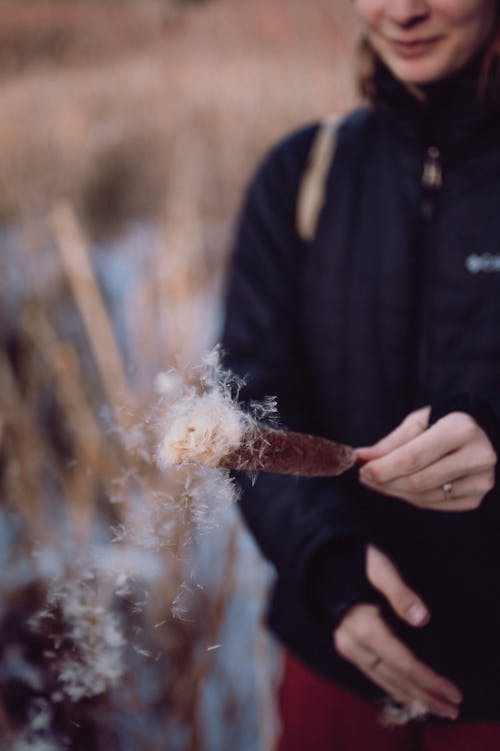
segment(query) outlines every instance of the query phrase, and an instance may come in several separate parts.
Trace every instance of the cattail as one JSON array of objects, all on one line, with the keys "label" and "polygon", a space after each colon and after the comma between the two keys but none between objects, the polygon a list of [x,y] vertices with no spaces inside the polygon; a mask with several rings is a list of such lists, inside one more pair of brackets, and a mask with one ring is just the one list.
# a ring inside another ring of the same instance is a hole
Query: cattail
[{"label": "cattail", "polygon": [[306,477],[335,476],[340,474],[352,467],[355,461],[353,449],[346,445],[334,442],[318,436],[271,428],[259,424],[244,435],[241,445],[224,456],[219,463],[221,467],[237,470],[259,471],[282,474],[301,475]]},{"label": "cattail", "polygon": [[207,392],[200,394],[190,388],[176,397],[167,409],[166,414],[160,425],[161,438],[156,455],[158,464],[163,468],[175,465],[195,463],[206,467],[297,475],[309,477],[336,476],[353,466],[355,459],[352,447],[330,441],[325,438],[266,426],[242,410],[231,394],[231,376],[222,370],[215,361]]},{"label": "cattail", "polygon": [[390,698],[382,702],[381,724],[386,727],[391,728],[399,726],[403,726],[411,722],[423,722],[428,718],[429,711],[425,705],[419,700],[415,700],[406,705],[399,704]]}]

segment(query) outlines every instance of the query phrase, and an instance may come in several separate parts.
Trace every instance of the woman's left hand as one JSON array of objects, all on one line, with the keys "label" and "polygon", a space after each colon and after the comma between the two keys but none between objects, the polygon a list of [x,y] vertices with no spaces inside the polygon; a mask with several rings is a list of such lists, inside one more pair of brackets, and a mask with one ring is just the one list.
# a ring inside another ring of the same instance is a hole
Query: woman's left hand
[{"label": "woman's left hand", "polygon": [[372,447],[357,449],[356,454],[359,461],[365,463],[359,472],[360,481],[368,487],[383,494],[396,497],[422,508],[444,511],[464,511],[476,509],[494,485],[497,456],[487,435],[471,416],[462,412],[452,412],[427,428],[431,408],[426,407],[412,413],[392,432]]}]

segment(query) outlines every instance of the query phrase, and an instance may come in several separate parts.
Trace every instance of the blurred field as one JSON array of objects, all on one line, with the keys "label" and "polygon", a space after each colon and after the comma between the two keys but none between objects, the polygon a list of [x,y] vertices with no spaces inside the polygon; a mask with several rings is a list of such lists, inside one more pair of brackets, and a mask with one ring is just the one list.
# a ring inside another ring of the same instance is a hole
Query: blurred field
[{"label": "blurred field", "polygon": [[[259,158],[284,132],[329,113],[345,111],[355,100],[351,76],[355,32],[348,3],[325,0],[208,0],[189,3],[164,0],[11,0],[0,2],[0,529],[2,557],[0,585],[0,746],[16,751],[102,748],[108,751],[270,751],[276,732],[275,687],[279,654],[260,626],[269,574],[235,512],[235,491],[225,477],[206,470],[159,472],[154,463],[153,435],[163,419],[153,387],[155,375],[176,365],[188,390],[200,383],[200,372],[190,368],[216,339],[219,325],[219,297],[232,230],[245,185]],[[164,377],[174,400],[180,376]]]},{"label": "blurred field", "polygon": [[[242,188],[258,157],[272,141],[290,128],[328,112],[344,110],[352,101],[351,73],[352,28],[349,7],[326,0],[276,0],[271,4],[264,1],[215,0],[182,10],[164,3],[52,2],[11,2],[0,5],[3,65],[0,99],[3,115],[0,125],[0,216],[7,220],[45,212],[55,200],[65,196],[76,206],[93,236],[118,230],[129,217],[160,215],[182,171],[182,181],[190,181],[191,198],[204,220],[216,256],[226,239],[224,224],[233,217]],[[50,55],[50,33],[62,39],[60,53]]]}]

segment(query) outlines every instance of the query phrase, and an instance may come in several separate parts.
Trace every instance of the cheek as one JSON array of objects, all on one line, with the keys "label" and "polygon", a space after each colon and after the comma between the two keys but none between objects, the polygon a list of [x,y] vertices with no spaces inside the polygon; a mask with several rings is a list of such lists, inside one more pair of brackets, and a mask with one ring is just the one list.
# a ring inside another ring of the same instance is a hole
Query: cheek
[{"label": "cheek", "polygon": [[385,5],[387,0],[354,0],[353,4],[356,14],[363,25],[376,26],[382,19],[384,12]]},{"label": "cheek", "polygon": [[496,14],[497,0],[436,0],[435,5],[436,14],[441,17],[443,21],[452,27],[476,27],[476,29],[488,30],[491,26],[494,20]]},{"label": "cheek", "polygon": [[448,14],[443,12],[449,27],[455,35],[456,40],[464,47],[468,47],[471,55],[487,40],[493,29],[496,15],[496,0],[455,0],[453,7],[448,7]]}]

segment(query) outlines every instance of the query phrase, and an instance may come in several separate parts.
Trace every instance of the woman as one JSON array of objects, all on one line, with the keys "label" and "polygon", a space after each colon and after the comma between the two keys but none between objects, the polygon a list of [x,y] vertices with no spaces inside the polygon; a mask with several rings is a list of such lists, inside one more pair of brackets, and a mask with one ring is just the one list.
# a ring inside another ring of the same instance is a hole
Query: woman
[{"label": "woman", "polygon": [[[319,127],[312,126],[290,136],[268,156],[251,185],[241,220],[229,281],[225,345],[228,366],[247,378],[244,400],[277,394],[280,414],[288,428],[321,434],[357,446],[361,469],[332,480],[295,480],[269,475],[243,488],[242,510],[263,551],[279,572],[269,622],[294,656],[287,660],[282,695],[284,729],[280,749],[500,749],[500,497],[494,474],[500,438],[500,52],[500,8],[496,0],[358,0],[353,4],[363,27],[361,86],[369,105],[350,114],[340,126],[314,237],[306,243],[295,230],[296,204]],[[379,726],[371,701],[389,697],[412,716],[425,713],[428,720],[391,733]]]}]

